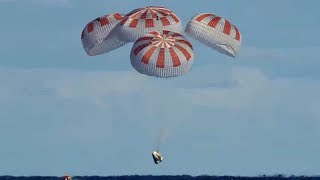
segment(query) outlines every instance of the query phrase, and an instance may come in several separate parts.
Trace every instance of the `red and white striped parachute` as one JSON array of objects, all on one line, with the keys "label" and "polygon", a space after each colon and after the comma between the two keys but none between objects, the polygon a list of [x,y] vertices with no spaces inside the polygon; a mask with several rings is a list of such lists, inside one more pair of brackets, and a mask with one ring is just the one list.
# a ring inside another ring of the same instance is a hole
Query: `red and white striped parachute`
[{"label": "red and white striped parachute", "polygon": [[182,35],[176,32],[164,30],[160,33],[155,31],[151,32],[140,38],[135,42],[131,50],[130,58],[132,66],[140,73],[145,74],[150,76],[161,77],[172,77],[181,75],[185,74],[190,71],[191,68],[194,61],[194,56],[192,44]]},{"label": "red and white striped parachute", "polygon": [[121,21],[114,29],[120,39],[127,42],[135,42],[139,38],[145,35],[150,32],[155,31],[160,32],[163,30],[167,30],[180,33],[183,32],[183,28],[181,24],[181,20],[170,10],[166,8],[162,7],[154,6],[150,6],[146,7],[140,8],[134,10],[127,14],[125,16]]},{"label": "red and white striped parachute", "polygon": [[237,27],[232,24],[227,20],[221,17],[208,13],[202,13],[193,17],[188,23],[186,27],[185,32],[193,38],[222,53],[232,57],[235,57],[239,50],[241,45],[241,35]]},{"label": "red and white striped parachute", "polygon": [[87,24],[83,30],[81,36],[83,47],[87,54],[91,56],[99,55],[113,50],[118,48],[126,44],[127,43],[118,39],[114,36],[108,36],[114,27],[120,22],[123,17],[123,15],[122,14],[114,13],[115,14],[110,14],[99,17],[92,21]]}]

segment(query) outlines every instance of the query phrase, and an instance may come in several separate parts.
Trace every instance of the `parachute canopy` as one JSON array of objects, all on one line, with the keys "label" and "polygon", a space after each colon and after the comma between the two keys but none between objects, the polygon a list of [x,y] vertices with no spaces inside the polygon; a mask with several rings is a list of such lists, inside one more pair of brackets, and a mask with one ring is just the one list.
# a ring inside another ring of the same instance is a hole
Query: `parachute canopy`
[{"label": "parachute canopy", "polygon": [[115,14],[108,14],[97,18],[86,25],[82,32],[81,37],[83,47],[87,54],[91,56],[99,55],[113,50],[118,48],[126,44],[126,42],[120,40],[115,36],[108,36],[112,30],[118,23],[123,17],[123,15],[118,13],[113,13]]},{"label": "parachute canopy", "polygon": [[167,30],[175,32],[183,32],[183,27],[182,29],[181,21],[172,11],[168,9],[163,7],[153,6],[149,6],[145,7],[136,9],[125,15],[125,17],[121,21],[114,29],[120,39],[127,42],[135,42],[139,38],[145,35],[150,32],[155,31],[160,32],[163,30]]},{"label": "parachute canopy", "polygon": [[241,45],[241,35],[237,27],[232,24],[227,20],[221,17],[208,13],[202,13],[193,17],[188,23],[184,32],[200,42],[205,44],[215,50],[232,57],[235,57],[239,50]]},{"label": "parachute canopy", "polygon": [[194,56],[192,44],[182,35],[178,33],[170,31],[164,30],[160,33],[155,31],[151,32],[140,38],[135,42],[131,50],[130,58],[131,60],[131,65],[140,73],[145,74],[150,76],[161,77],[172,77],[181,75],[185,74],[190,71],[192,65],[194,61]]}]

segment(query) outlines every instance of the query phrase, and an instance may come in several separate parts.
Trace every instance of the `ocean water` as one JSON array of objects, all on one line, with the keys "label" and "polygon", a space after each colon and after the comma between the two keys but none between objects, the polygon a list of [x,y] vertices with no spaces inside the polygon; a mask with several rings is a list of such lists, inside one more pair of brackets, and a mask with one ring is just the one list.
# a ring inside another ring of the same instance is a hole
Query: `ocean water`
[{"label": "ocean water", "polygon": [[[299,179],[308,180],[310,179],[315,180],[320,180],[320,176],[286,176],[282,175],[266,176],[249,177],[239,176],[205,176],[207,175],[199,176],[180,175],[174,176],[163,176],[141,175],[131,175],[127,176],[76,176],[72,177],[72,180],[253,180],[257,179],[270,180],[277,180],[288,179],[301,180]],[[62,177],[46,176],[0,176],[0,180],[64,180],[64,178]]]}]

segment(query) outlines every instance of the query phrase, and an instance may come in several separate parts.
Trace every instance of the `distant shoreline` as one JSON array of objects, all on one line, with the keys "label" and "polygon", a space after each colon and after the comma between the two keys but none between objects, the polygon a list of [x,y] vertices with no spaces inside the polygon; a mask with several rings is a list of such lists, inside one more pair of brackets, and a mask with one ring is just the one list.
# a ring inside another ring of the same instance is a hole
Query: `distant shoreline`
[{"label": "distant shoreline", "polygon": [[[320,180],[320,176],[305,176],[283,175],[279,174],[281,175],[271,175],[249,176],[217,176],[211,175],[213,176],[205,175],[194,176],[188,175],[132,175],[110,176],[72,176],[72,180],[115,180],[119,179],[124,180],[137,180],[141,179],[146,180],[158,180],[156,179],[163,180],[172,180],[176,179],[183,180],[190,180],[194,179],[201,180],[208,180],[212,179],[219,180],[243,180],[266,179],[271,180],[276,179],[296,179],[294,180],[302,179],[304,180],[309,179]],[[19,176],[3,175],[5,176],[0,176],[0,180],[54,180],[59,180],[64,176]]]}]

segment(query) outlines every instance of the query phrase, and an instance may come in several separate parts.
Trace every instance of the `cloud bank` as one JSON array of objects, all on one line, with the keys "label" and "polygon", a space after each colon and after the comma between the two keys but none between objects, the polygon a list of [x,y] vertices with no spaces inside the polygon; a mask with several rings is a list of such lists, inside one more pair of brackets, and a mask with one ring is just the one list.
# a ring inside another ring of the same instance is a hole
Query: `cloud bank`
[{"label": "cloud bank", "polygon": [[[215,173],[222,173],[240,175],[247,175],[257,169],[263,173],[265,169],[275,173],[295,173],[299,172],[310,173],[319,171],[315,165],[317,161],[316,154],[320,148],[314,140],[320,138],[320,112],[317,110],[320,104],[317,94],[320,90],[320,82],[312,79],[271,78],[258,69],[250,67],[229,67],[223,69],[224,73],[220,73],[222,67],[208,66],[195,68],[192,74],[173,79],[159,79],[145,76],[132,71],[83,71],[71,70],[0,68],[1,87],[0,91],[1,123],[0,140],[5,143],[1,153],[12,153],[12,147],[18,147],[23,144],[32,151],[25,151],[30,156],[36,152],[42,154],[51,153],[46,149],[52,146],[64,146],[72,143],[73,145],[64,151],[64,155],[69,155],[71,159],[76,157],[73,153],[86,149],[94,154],[89,155],[92,159],[101,158],[115,159],[129,148],[137,154],[137,158],[129,158],[128,169],[112,173],[117,174],[124,172],[146,172],[143,165],[137,167],[138,159],[145,159],[145,154],[155,147],[160,130],[164,130],[166,139],[161,148],[167,153],[168,168],[172,168],[172,172],[184,172],[178,167],[174,167],[174,161],[185,161],[181,156],[193,155],[194,166],[211,167],[200,172],[211,174],[210,168],[216,169]],[[95,172],[104,174],[103,168],[92,170],[80,165],[73,168],[89,174]],[[51,172],[44,168],[44,173],[61,173],[68,163],[64,166],[60,167]],[[287,170],[284,161],[298,164]],[[28,160],[27,156],[16,155],[16,161]],[[38,142],[37,147],[30,147],[25,142]],[[216,155],[207,160],[208,151],[213,151]],[[241,168],[239,163],[247,160],[248,166]],[[208,81],[200,77],[204,75],[211,75]],[[4,137],[12,137],[12,142],[5,141]],[[13,166],[0,167],[7,171]],[[108,147],[109,154],[101,153]],[[299,154],[303,148],[308,154]],[[195,172],[191,167],[183,170]],[[12,128],[19,133],[12,134]],[[91,145],[100,148],[90,149]],[[219,162],[219,164],[211,163],[211,161]],[[222,171],[229,168],[230,172]],[[116,166],[122,167],[120,162]],[[35,125],[39,130],[34,130]]]}]

